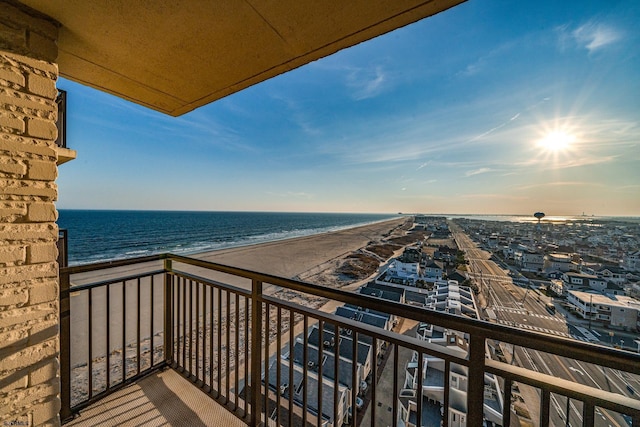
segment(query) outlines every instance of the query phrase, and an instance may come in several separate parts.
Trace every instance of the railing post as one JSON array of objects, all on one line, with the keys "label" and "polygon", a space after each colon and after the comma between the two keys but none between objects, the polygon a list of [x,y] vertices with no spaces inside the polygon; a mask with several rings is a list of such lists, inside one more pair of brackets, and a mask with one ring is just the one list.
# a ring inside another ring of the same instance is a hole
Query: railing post
[{"label": "railing post", "polygon": [[250,400],[251,408],[251,416],[250,425],[256,427],[260,424],[261,416],[261,372],[262,336],[261,332],[262,328],[262,304],[260,300],[262,293],[262,282],[254,279],[252,281],[252,313],[251,336],[251,385],[250,389],[251,393]]},{"label": "railing post", "polygon": [[166,363],[170,364],[174,362],[173,355],[173,312],[172,283],[172,276],[170,273],[172,270],[172,259],[165,259],[164,262],[164,339],[164,358]]},{"label": "railing post", "polygon": [[59,275],[60,285],[60,295],[59,299],[60,309],[60,366],[61,396],[61,406],[60,415],[62,422],[72,417],[70,400],[71,394],[71,374],[70,345],[71,341],[70,336],[70,274],[62,271]]},{"label": "railing post", "polygon": [[470,334],[469,353],[469,365],[468,384],[467,405],[468,409],[467,418],[467,425],[471,427],[482,426],[483,421],[484,391],[485,355],[484,347],[485,341],[484,336],[478,336],[477,332]]}]

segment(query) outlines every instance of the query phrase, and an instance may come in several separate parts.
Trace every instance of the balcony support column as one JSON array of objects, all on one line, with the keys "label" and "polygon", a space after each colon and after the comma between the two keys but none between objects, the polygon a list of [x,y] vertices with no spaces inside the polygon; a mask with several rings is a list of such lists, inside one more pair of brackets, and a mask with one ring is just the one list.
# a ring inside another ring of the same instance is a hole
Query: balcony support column
[{"label": "balcony support column", "polygon": [[[254,279],[253,278],[252,285],[251,349],[251,383],[249,400],[251,405],[251,413],[250,426],[256,426],[260,425],[261,417],[261,366],[262,344],[262,304],[261,300],[262,294],[262,282]],[[268,342],[264,344],[268,346]]]},{"label": "balcony support column", "polygon": [[57,256],[58,227],[56,223],[57,177],[56,127],[57,109],[56,105],[58,69],[56,62],[59,24],[52,19],[16,1],[2,1],[0,5],[1,24],[0,37],[0,163],[0,227],[2,238],[0,254],[0,334],[0,417],[5,425],[59,425],[61,405],[60,362],[65,350],[60,347],[60,283]]},{"label": "balcony support column", "polygon": [[485,337],[476,333],[470,334],[469,351],[469,367],[468,382],[467,405],[468,410],[467,417],[467,426],[482,426],[483,420],[484,396],[485,349]]}]

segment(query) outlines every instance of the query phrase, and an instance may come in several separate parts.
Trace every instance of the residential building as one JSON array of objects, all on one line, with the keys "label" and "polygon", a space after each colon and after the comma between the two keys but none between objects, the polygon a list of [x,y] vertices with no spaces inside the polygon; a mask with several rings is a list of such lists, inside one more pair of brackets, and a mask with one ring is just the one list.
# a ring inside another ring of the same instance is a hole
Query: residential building
[{"label": "residential building", "polygon": [[635,250],[624,255],[623,264],[624,268],[630,271],[636,272],[640,271],[640,250]]},{"label": "residential building", "polygon": [[584,319],[590,319],[611,328],[628,330],[629,331],[640,331],[640,302],[634,298],[621,295],[607,295],[595,292],[569,291],[567,300],[573,307],[576,312]]},{"label": "residential building", "polygon": [[443,270],[442,266],[435,261],[430,261],[432,262],[427,263],[424,269],[423,276],[428,279],[433,280],[443,280]]},{"label": "residential building", "polygon": [[563,272],[574,271],[579,271],[579,263],[575,261],[575,257],[569,254],[559,253],[552,253],[544,256],[543,266],[543,270],[546,272],[559,271]]},{"label": "residential building", "polygon": [[596,270],[597,276],[607,281],[612,282],[616,284],[621,285],[627,282],[626,272],[623,268],[616,266],[612,266],[606,265]]},{"label": "residential building", "polygon": [[524,271],[539,272],[543,270],[544,262],[544,254],[534,250],[528,249],[524,249],[516,258],[516,263],[517,261]]},{"label": "residential building", "polygon": [[605,280],[601,279],[596,276],[582,273],[574,272],[567,272],[562,275],[562,281],[566,284],[568,290],[581,289],[587,289],[589,288],[600,292],[604,291],[607,287],[607,283]]},{"label": "residential building", "polygon": [[[351,405],[351,390],[338,382],[338,388],[337,413],[334,417],[334,392],[335,382],[325,377],[319,378],[317,374],[317,366],[308,367],[305,377],[304,367],[297,363],[292,363],[287,359],[282,358],[274,361],[270,366],[267,374],[263,381],[268,383],[269,392],[269,401],[267,411],[270,415],[270,419],[274,420],[278,418],[276,411],[281,411],[280,419],[286,418],[281,414],[289,409],[282,404],[278,408],[276,395],[278,394],[282,397],[282,401],[288,403],[289,399],[293,400],[295,406],[293,413],[294,425],[302,425],[303,413],[306,404],[306,419],[316,421],[322,401],[322,415],[323,423],[320,427],[341,427],[347,420],[348,409]],[[322,388],[317,384],[322,380]],[[289,383],[292,375],[293,382]],[[317,394],[320,389],[322,394]],[[311,425],[317,425],[314,421]],[[278,371],[280,375],[278,380]]]},{"label": "residential building", "polygon": [[478,318],[474,296],[470,287],[459,285],[457,281],[450,280],[435,283],[434,289],[427,293],[425,307],[437,311],[445,311],[453,314],[462,315],[474,318]]}]

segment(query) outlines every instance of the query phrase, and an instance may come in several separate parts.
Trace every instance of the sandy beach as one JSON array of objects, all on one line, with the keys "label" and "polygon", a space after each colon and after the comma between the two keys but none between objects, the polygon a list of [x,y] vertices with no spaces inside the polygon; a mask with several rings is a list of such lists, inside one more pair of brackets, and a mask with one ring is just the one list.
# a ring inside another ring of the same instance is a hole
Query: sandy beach
[{"label": "sandy beach", "polygon": [[338,265],[338,261],[356,251],[363,249],[371,242],[378,242],[387,237],[400,236],[404,234],[402,227],[406,220],[401,218],[388,221],[332,232],[254,245],[215,251],[195,255],[194,257],[209,261],[288,278],[298,278],[305,281],[314,282],[313,278]]}]

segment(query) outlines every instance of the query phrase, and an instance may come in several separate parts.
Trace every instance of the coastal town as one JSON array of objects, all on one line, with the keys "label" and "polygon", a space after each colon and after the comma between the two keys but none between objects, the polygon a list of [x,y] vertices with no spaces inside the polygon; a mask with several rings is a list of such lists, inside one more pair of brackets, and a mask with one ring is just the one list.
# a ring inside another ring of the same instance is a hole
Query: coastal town
[{"label": "coastal town", "polygon": [[[538,221],[510,222],[414,215],[387,237],[332,263],[331,277],[347,289],[385,300],[575,340],[640,352],[640,224],[619,220],[596,220],[589,218],[565,221]],[[297,335],[292,352],[287,345],[278,358],[273,358],[263,380],[272,392],[268,411],[276,415],[280,398],[294,401],[315,417],[320,413],[327,425],[352,425],[354,414],[358,425],[440,426],[466,426],[468,370],[465,366],[446,367],[443,359],[404,348],[393,353],[387,342],[321,321]],[[587,378],[603,389],[613,384],[624,395],[635,398],[640,391],[640,377],[614,372],[608,377],[594,367],[568,360],[550,360],[548,355],[500,342],[491,342],[486,349],[486,357],[547,374],[582,382]],[[432,324],[412,321],[377,310],[347,304],[334,307],[334,315],[374,327],[405,334],[442,347],[465,358],[469,350],[469,334]],[[514,415],[510,425],[534,425],[540,409],[539,395],[530,386],[514,384],[511,391],[515,399],[511,404]],[[504,380],[485,372],[484,426],[504,426]],[[580,425],[581,413],[570,400],[552,396],[552,425]],[[630,419],[618,414],[601,411],[602,425],[629,425]],[[372,388],[398,394],[397,406],[379,398],[374,402],[370,398]],[[331,280],[316,269],[302,278],[326,283]],[[323,383],[321,396],[313,393]]]}]

